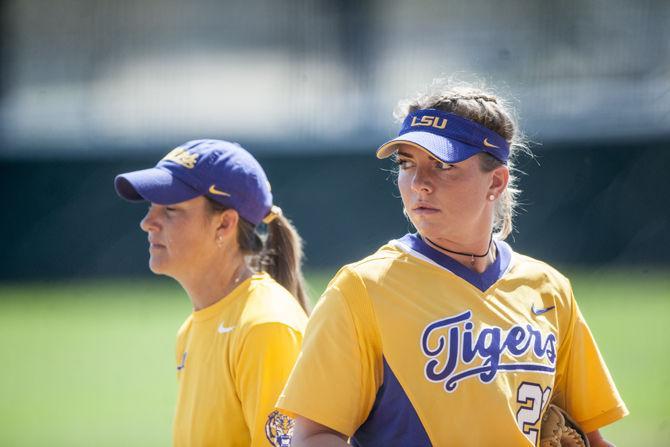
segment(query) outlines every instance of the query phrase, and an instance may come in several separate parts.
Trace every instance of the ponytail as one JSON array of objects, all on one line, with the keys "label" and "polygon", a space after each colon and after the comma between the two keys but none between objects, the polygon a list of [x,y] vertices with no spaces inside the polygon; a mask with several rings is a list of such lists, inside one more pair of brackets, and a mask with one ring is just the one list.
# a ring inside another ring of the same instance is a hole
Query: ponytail
[{"label": "ponytail", "polygon": [[[242,217],[238,219],[238,228],[237,241],[241,251],[246,257],[248,265],[256,271],[265,271],[277,282],[291,293],[306,313],[309,313],[308,300],[304,278],[302,272],[302,240],[294,226],[281,212],[280,208],[272,206],[271,214],[263,221],[267,226],[267,234],[263,236],[259,235],[256,226]],[[229,208],[227,208],[207,197],[212,212],[222,212]]]},{"label": "ponytail", "polygon": [[291,292],[303,309],[308,312],[308,299],[302,271],[302,241],[297,231],[290,221],[280,213],[274,217],[267,225],[267,235],[260,254],[259,266],[261,270],[265,271],[273,277],[278,283]]}]

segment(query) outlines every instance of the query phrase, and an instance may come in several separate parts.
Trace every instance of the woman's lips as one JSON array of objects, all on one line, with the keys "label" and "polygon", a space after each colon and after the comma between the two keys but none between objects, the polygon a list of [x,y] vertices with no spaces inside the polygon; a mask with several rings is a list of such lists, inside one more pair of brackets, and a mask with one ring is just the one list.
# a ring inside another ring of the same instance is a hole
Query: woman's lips
[{"label": "woman's lips", "polygon": [[167,248],[164,245],[156,243],[150,242],[149,247],[150,250],[155,250]]},{"label": "woman's lips", "polygon": [[427,205],[420,205],[418,206],[417,206],[412,209],[413,213],[421,215],[426,215],[438,213],[440,212],[440,210],[431,206]]}]

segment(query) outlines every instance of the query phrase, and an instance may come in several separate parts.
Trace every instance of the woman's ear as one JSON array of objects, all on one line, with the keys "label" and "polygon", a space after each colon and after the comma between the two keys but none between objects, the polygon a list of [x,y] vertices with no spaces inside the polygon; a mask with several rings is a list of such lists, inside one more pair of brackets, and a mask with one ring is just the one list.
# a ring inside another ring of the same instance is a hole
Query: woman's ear
[{"label": "woman's ear", "polygon": [[228,209],[215,216],[216,232],[216,236],[217,240],[228,239],[237,235],[237,228],[239,220],[239,215],[237,211],[233,209]]},{"label": "woman's ear", "polygon": [[494,195],[495,198],[499,197],[506,188],[508,184],[509,180],[509,169],[506,165],[502,165],[495,168],[491,173],[492,174],[489,189],[486,196]]}]

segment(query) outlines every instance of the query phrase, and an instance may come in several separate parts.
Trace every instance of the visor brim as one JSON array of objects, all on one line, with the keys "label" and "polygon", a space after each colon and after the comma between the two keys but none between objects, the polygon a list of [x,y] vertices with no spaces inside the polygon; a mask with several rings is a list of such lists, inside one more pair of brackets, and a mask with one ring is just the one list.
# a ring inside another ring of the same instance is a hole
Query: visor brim
[{"label": "visor brim", "polygon": [[418,147],[426,151],[439,160],[448,163],[457,163],[465,160],[480,152],[485,152],[480,148],[463,143],[457,140],[446,138],[432,133],[416,131],[418,132],[408,132],[391,140],[380,146],[376,153],[377,158],[382,159],[387,158],[397,151],[399,145],[404,144]]}]

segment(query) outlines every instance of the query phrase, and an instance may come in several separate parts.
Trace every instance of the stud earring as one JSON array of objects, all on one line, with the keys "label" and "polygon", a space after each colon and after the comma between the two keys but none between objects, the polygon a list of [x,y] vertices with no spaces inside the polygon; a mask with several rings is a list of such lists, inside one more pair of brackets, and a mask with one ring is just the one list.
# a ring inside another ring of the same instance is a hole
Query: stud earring
[{"label": "stud earring", "polygon": [[489,201],[493,201],[495,198],[496,197],[492,194],[491,193],[488,197]]}]

